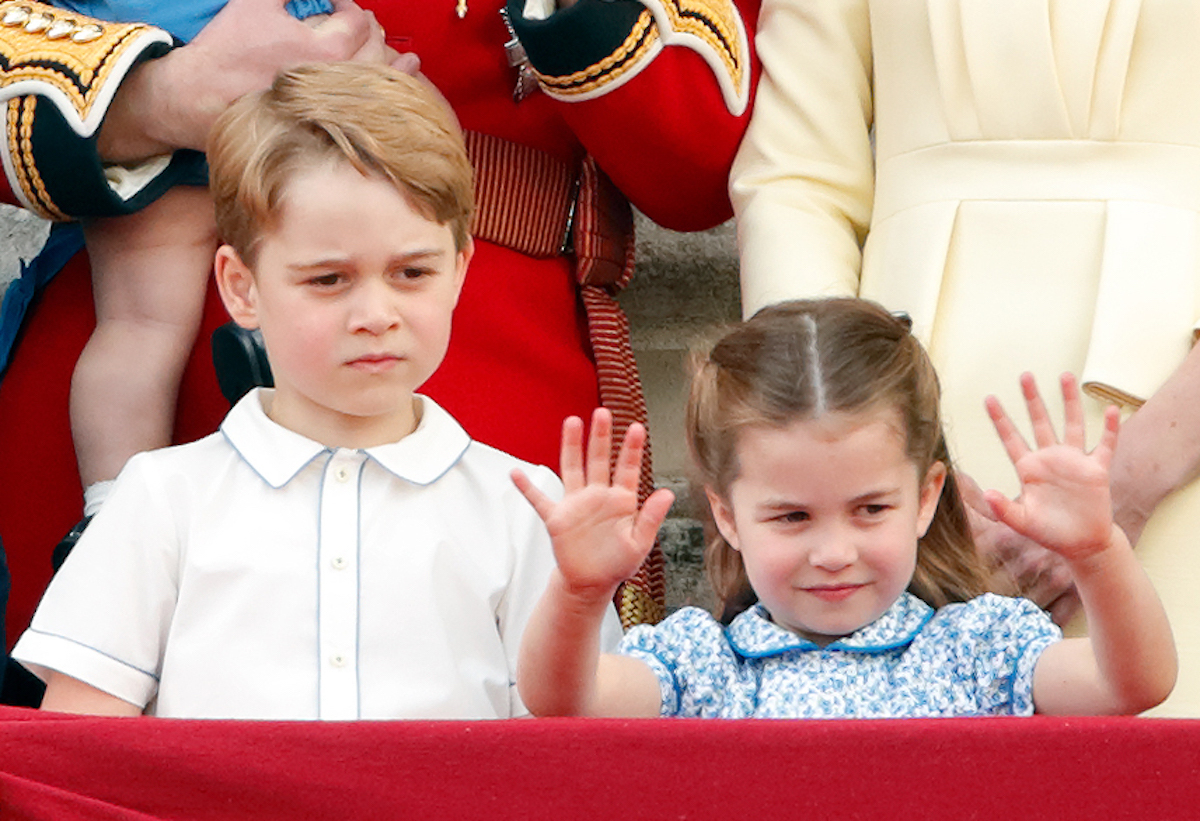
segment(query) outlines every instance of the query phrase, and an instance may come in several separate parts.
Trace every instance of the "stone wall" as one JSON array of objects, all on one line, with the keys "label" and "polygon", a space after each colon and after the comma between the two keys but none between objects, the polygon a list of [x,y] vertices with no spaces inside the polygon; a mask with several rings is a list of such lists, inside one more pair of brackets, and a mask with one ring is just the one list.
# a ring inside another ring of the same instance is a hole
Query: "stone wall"
[{"label": "stone wall", "polygon": [[678,499],[659,538],[667,563],[667,605],[672,610],[687,603],[709,608],[714,600],[701,569],[704,538],[700,521],[703,501],[692,497],[688,483],[689,469],[683,430],[687,382],[687,357],[691,348],[726,323],[740,319],[740,297],[737,274],[736,239],[732,221],[707,232],[684,234],[667,231],[640,217],[637,222],[638,240],[638,264],[633,280],[620,299],[631,321],[633,348],[641,371],[649,408],[651,441],[657,483],[674,489]]}]

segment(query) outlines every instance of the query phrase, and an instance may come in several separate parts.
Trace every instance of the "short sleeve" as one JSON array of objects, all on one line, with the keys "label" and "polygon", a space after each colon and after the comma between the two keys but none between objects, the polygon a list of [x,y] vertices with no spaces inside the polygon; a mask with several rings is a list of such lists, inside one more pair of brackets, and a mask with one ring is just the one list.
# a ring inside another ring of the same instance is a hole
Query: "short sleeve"
[{"label": "short sleeve", "polygon": [[49,586],[28,629],[13,650],[13,657],[44,679],[47,669],[61,672],[142,708],[150,702],[157,691],[162,658],[177,599],[180,544],[174,514],[164,495],[164,482],[156,478],[152,453],[134,456],[119,476],[113,491]]},{"label": "short sleeve", "polygon": [[720,624],[707,613],[699,608],[689,607],[676,612],[658,625],[639,625],[627,633],[618,648],[618,653],[641,661],[649,666],[658,679],[662,696],[661,716],[716,717],[722,714],[726,702],[737,690],[735,685],[739,664]]},{"label": "short sleeve", "polygon": [[1061,631],[1044,612],[1027,599],[985,594],[963,605],[957,625],[963,651],[972,659],[980,710],[984,714],[1033,715],[1032,683],[1034,668],[1043,651],[1052,644],[1062,639]]}]

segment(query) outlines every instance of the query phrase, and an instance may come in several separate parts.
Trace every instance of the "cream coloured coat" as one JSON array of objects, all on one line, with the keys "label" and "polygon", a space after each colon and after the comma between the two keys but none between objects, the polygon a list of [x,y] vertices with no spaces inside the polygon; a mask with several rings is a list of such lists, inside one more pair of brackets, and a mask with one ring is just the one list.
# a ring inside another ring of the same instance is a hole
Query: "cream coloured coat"
[{"label": "cream coloured coat", "polygon": [[[751,124],[733,172],[731,190],[738,216],[744,312],[791,297],[858,294],[910,314],[943,379],[947,430],[958,465],[984,485],[1014,492],[1016,479],[983,409],[983,397],[996,393],[1015,416],[1022,415],[1017,375],[1030,369],[1050,397],[1059,372],[1079,373],[1089,393],[1089,428],[1097,433],[1103,404],[1116,400],[1132,411],[1172,379],[1173,397],[1187,405],[1200,361],[1188,356],[1200,308],[1200,23],[1200,4],[1192,0],[765,0],[755,41],[765,67]],[[1200,544],[1200,492],[1195,483],[1169,496],[1149,522],[1137,547],[1172,616],[1181,658],[1180,684],[1164,712],[1200,715]],[[1158,441],[1189,479],[1200,460],[1199,432],[1174,444]],[[1131,423],[1125,455],[1154,453]],[[1134,457],[1141,470],[1154,471],[1155,457]],[[1185,426],[1191,422],[1167,406],[1164,417]]]}]

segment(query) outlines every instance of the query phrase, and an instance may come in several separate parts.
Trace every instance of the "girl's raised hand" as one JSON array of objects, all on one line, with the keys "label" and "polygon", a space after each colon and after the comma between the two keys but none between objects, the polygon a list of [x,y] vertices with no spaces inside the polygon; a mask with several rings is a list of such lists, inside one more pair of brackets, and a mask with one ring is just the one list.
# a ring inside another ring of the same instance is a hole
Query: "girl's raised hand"
[{"label": "girl's raised hand", "polygon": [[1086,450],[1083,412],[1078,386],[1072,374],[1064,374],[1061,379],[1065,416],[1063,442],[1059,441],[1031,373],[1021,376],[1021,385],[1033,429],[1036,447],[1031,449],[994,396],[987,397],[986,407],[1021,482],[1021,494],[1013,501],[994,489],[984,494],[997,519],[1027,537],[1071,560],[1082,559],[1101,551],[1110,544],[1113,526],[1109,481],[1109,467],[1117,439],[1120,415],[1114,406],[1106,410],[1101,440],[1089,454]]},{"label": "girl's raised hand", "polygon": [[565,496],[557,503],[538,490],[520,470],[513,471],[512,480],[544,521],[551,537],[558,567],[569,590],[589,596],[610,598],[619,583],[632,576],[653,547],[654,539],[675,497],[668,489],[656,490],[638,511],[638,482],[647,433],[641,424],[633,423],[624,438],[614,471],[610,472],[612,417],[606,409],[595,410],[585,452],[583,446],[583,422],[577,416],[565,419],[562,430],[561,467]]}]

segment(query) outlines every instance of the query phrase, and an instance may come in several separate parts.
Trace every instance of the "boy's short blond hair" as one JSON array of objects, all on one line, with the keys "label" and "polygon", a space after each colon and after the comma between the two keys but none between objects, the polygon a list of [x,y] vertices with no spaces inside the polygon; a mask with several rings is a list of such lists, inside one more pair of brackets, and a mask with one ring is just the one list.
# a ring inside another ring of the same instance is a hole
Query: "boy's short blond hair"
[{"label": "boy's short blond hair", "polygon": [[424,81],[384,66],[345,62],[306,65],[281,73],[269,89],[241,97],[217,120],[209,136],[207,152],[219,234],[251,266],[262,236],[276,227],[287,186],[300,172],[329,161],[345,161],[365,175],[380,175],[402,192],[425,217],[451,228],[458,251],[466,247],[474,204],[472,171],[458,124],[443,99]]}]

